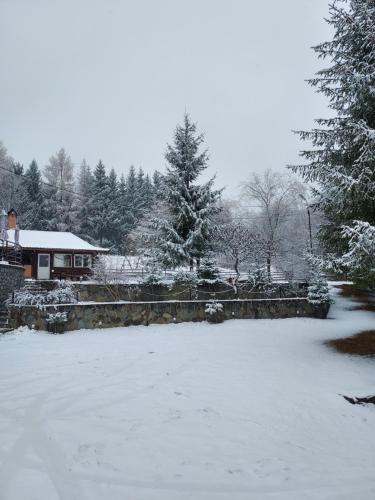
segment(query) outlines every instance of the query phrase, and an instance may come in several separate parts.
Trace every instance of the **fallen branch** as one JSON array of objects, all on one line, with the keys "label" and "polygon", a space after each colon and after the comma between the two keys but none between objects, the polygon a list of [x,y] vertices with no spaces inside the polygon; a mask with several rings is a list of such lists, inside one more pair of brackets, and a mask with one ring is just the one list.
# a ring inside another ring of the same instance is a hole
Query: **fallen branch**
[{"label": "fallen branch", "polygon": [[375,404],[375,396],[369,396],[360,398],[354,397],[350,397],[343,395],[342,395],[346,401],[347,400],[350,403],[354,405],[355,404],[361,404],[359,405],[366,404]]}]

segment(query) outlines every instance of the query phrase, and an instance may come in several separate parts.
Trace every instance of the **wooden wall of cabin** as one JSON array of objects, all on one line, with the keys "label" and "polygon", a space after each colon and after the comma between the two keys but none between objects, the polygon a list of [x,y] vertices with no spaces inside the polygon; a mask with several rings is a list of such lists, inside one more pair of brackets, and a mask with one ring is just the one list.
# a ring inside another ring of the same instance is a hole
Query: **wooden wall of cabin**
[{"label": "wooden wall of cabin", "polygon": [[[91,268],[82,268],[74,267],[74,254],[90,254],[92,257],[92,261],[98,254],[98,252],[82,251],[71,252],[62,250],[55,251],[41,250],[32,250],[24,249],[22,259],[25,270],[24,273],[24,277],[27,278],[37,279],[38,273],[38,254],[50,254],[50,279],[78,279],[82,276],[84,277],[92,274]],[[57,254],[65,253],[72,256],[72,267],[56,267],[53,265],[55,252]]]}]

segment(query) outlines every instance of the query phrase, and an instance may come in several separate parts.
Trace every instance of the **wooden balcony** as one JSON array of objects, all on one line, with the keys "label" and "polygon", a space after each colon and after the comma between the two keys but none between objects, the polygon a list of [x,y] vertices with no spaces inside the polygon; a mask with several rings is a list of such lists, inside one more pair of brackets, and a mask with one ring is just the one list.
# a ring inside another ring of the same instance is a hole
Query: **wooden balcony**
[{"label": "wooden balcony", "polygon": [[22,265],[22,247],[18,244],[14,242],[6,240],[0,239],[0,261],[6,262],[12,265]]}]

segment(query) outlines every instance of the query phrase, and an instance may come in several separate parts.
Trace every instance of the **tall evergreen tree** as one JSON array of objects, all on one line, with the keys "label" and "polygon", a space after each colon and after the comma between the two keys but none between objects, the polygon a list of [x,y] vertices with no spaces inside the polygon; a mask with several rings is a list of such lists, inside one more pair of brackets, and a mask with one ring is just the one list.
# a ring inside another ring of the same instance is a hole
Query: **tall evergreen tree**
[{"label": "tall evergreen tree", "polygon": [[150,210],[154,202],[154,190],[149,174],[147,174],[144,179],[142,194],[144,202],[144,209],[145,211]]},{"label": "tall evergreen tree", "polygon": [[191,122],[189,115],[185,113],[183,125],[176,128],[173,145],[168,145],[165,157],[168,163],[164,199],[171,217],[155,221],[158,231],[157,243],[158,257],[165,265],[171,265],[188,264],[192,270],[194,265],[199,266],[201,258],[207,254],[210,246],[211,220],[214,214],[218,211],[217,204],[221,192],[213,189],[214,178],[202,185],[196,183],[199,176],[207,167],[208,159],[207,151],[199,152],[200,147],[204,140],[203,134],[197,134],[195,123]]},{"label": "tall evergreen tree", "polygon": [[46,218],[45,201],[44,197],[41,173],[35,160],[33,160],[23,176],[21,180],[20,189],[20,200],[18,208],[20,215],[19,219],[21,228],[35,230],[45,230],[48,226]]},{"label": "tall evergreen tree", "polygon": [[84,158],[81,164],[76,185],[78,209],[79,233],[81,237],[90,239],[91,231],[89,221],[91,202],[93,194],[93,185],[94,179],[90,167]]},{"label": "tall evergreen tree", "polygon": [[112,167],[108,176],[109,197],[108,202],[108,210],[110,215],[110,219],[108,223],[108,233],[107,237],[111,246],[116,250],[120,250],[123,237],[123,231],[121,225],[120,205],[119,194],[119,184],[117,180],[117,176],[115,171]]},{"label": "tall evergreen tree", "polygon": [[137,219],[141,218],[144,214],[148,207],[148,197],[149,193],[147,191],[148,187],[146,178],[143,169],[140,167],[138,170],[136,184],[136,193],[138,202],[137,203],[137,209],[138,213],[136,215]]},{"label": "tall evergreen tree", "polygon": [[109,230],[111,222],[112,212],[110,204],[110,190],[109,183],[104,164],[100,160],[94,171],[94,176],[92,194],[89,210],[88,222],[90,229],[90,234],[94,241],[102,245],[106,242],[108,242]]},{"label": "tall evergreen tree", "polygon": [[58,231],[67,231],[78,232],[77,221],[78,221],[74,193],[74,166],[70,158],[62,147],[55,155],[50,158],[49,162],[44,169],[44,175],[47,181],[48,185],[45,189],[47,215],[48,221],[48,229]]},{"label": "tall evergreen tree", "polygon": [[126,253],[126,246],[125,244],[127,235],[128,235],[134,226],[134,219],[132,211],[132,207],[130,207],[129,202],[127,195],[127,187],[125,178],[122,173],[118,186],[118,215],[120,219],[120,225],[121,239],[119,243],[118,250],[120,254]]},{"label": "tall evergreen tree", "polygon": [[[311,85],[328,98],[329,106],[334,113],[332,118],[316,120],[318,127],[310,131],[299,132],[301,139],[313,143],[313,149],[301,152],[301,156],[308,162],[292,167],[294,171],[299,171],[305,179],[318,185],[316,192],[319,207],[323,211],[326,221],[321,228],[321,237],[326,249],[340,256],[347,254],[351,231],[363,228],[363,222],[375,227],[375,50],[374,40],[375,26],[375,0],[335,0],[330,6],[330,15],[328,22],[334,31],[332,40],[321,44],[314,48],[320,59],[329,59],[329,65],[317,73],[316,77],[310,80]],[[375,242],[371,242],[374,249]]]},{"label": "tall evergreen tree", "polygon": [[136,182],[138,191],[142,191],[143,189],[144,184],[145,180],[145,177],[143,169],[140,166],[137,173]]},{"label": "tall evergreen tree", "polygon": [[155,199],[161,199],[163,194],[163,190],[164,184],[163,180],[164,176],[158,171],[156,170],[153,175],[152,180],[154,196]]},{"label": "tall evergreen tree", "polygon": [[93,183],[93,175],[90,167],[87,163],[85,159],[83,159],[80,167],[77,182],[77,191],[79,195],[83,198],[88,198],[91,196]]},{"label": "tall evergreen tree", "polygon": [[139,186],[143,184],[143,171],[137,174],[133,164],[130,168],[128,175],[126,179],[126,200],[129,212],[129,216],[133,219],[132,228],[134,228],[141,217],[143,212],[143,202]]},{"label": "tall evergreen tree", "polygon": [[117,175],[114,169],[112,168],[109,173],[108,178],[108,184],[111,191],[111,200],[113,203],[117,203],[118,191],[118,186]]}]

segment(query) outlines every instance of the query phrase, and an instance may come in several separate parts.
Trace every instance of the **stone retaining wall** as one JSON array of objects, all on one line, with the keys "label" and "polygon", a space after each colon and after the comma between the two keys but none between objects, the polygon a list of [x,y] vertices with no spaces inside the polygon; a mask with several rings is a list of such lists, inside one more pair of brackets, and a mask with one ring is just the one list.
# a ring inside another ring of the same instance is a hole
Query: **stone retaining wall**
[{"label": "stone retaining wall", "polygon": [[23,274],[24,268],[21,266],[4,263],[0,261],[0,310],[5,308],[5,302],[11,295],[14,290],[17,290],[22,287],[24,283],[24,279]]},{"label": "stone retaining wall", "polygon": [[[307,296],[306,284],[301,283],[296,286],[299,288],[293,288],[287,283],[277,284],[272,292],[266,295],[263,291],[255,291],[251,285],[243,284],[239,287],[237,296],[234,288],[228,284],[223,282],[199,285],[195,288],[190,288],[186,285],[174,285],[170,287],[166,285],[122,284],[106,285],[98,283],[74,283],[74,288],[77,293],[79,301],[108,302],[120,301],[145,302],[164,301],[177,300],[181,301],[198,300],[209,300],[213,298],[220,300],[247,299],[280,298],[303,296]],[[50,290],[56,287],[57,282],[51,280],[39,282],[43,288]]]},{"label": "stone retaining wall", "polygon": [[[68,321],[65,325],[65,330],[71,330],[125,326],[155,323],[177,323],[189,321],[204,321],[206,317],[205,308],[208,301],[171,301],[167,302],[149,302],[80,304],[48,306],[43,310],[30,306],[10,306],[10,320],[13,327],[25,325],[33,326],[37,329],[46,330],[47,326],[46,320],[47,314],[59,311],[67,311]],[[305,299],[295,299],[241,300],[230,300],[220,301],[223,306],[223,319],[268,319],[298,317],[306,317],[325,318],[329,308],[325,306],[314,306]]]}]

